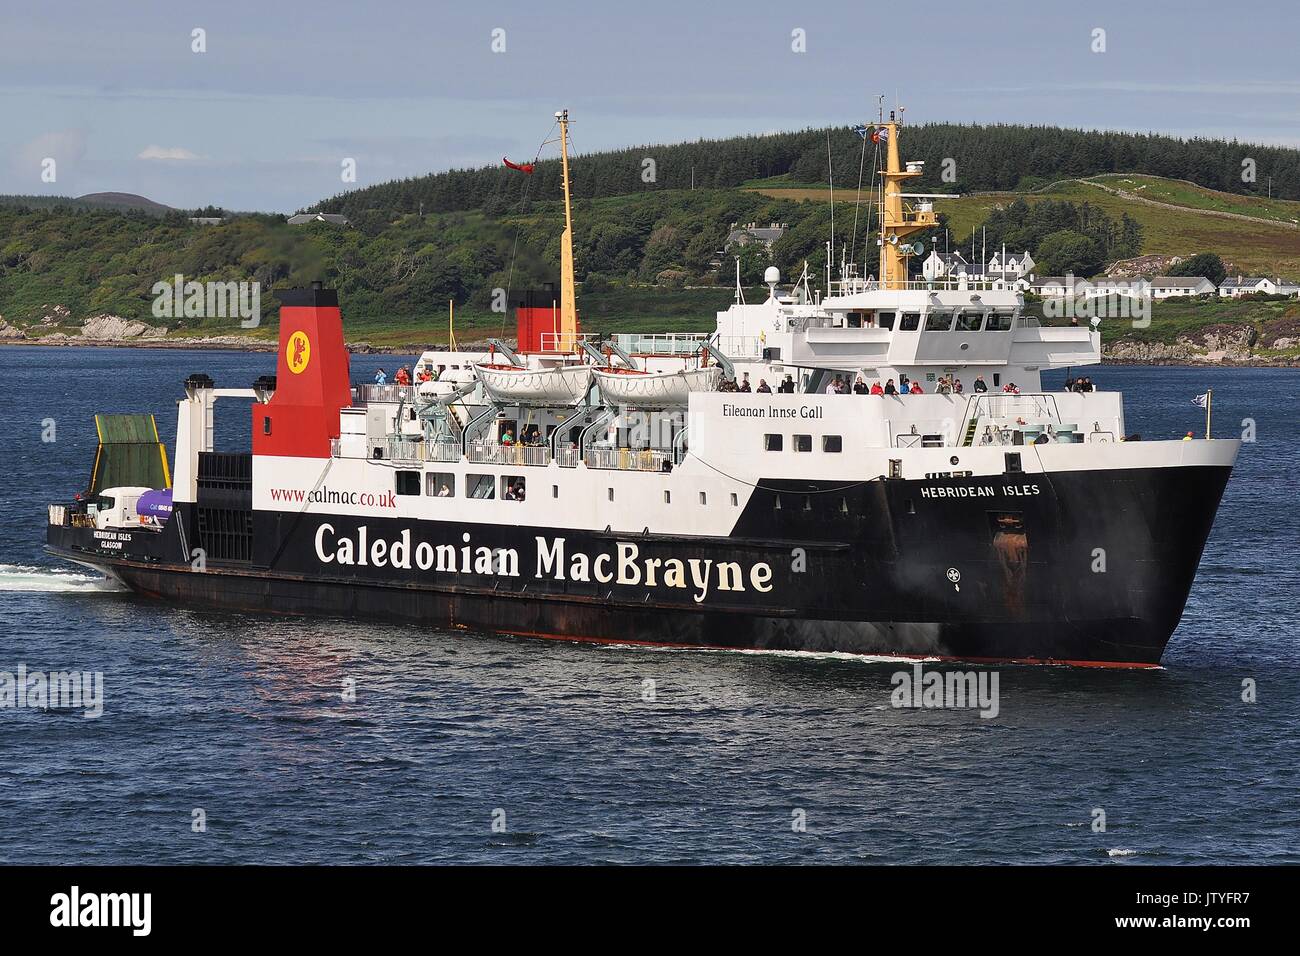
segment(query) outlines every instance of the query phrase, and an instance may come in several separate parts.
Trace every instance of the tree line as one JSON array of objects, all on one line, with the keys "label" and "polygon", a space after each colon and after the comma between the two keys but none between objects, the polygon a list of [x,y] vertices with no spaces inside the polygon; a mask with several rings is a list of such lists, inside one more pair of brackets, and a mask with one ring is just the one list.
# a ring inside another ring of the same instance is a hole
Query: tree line
[{"label": "tree line", "polygon": [[[976,125],[937,123],[903,128],[902,159],[924,161],[923,175],[914,181],[917,191],[962,192],[1035,188],[1062,179],[1117,172],[1137,172],[1189,181],[1218,190],[1244,194],[1263,194],[1271,177],[1272,196],[1300,200],[1300,149],[1207,138],[1182,139],[1165,135],[1018,125]],[[577,156],[570,161],[575,196],[593,199],[668,190],[730,188],[775,177],[802,184],[829,184],[846,190],[869,189],[875,146],[849,126],[674,144],[647,145]],[[500,166],[462,169],[403,179],[345,192],[316,204],[311,210],[362,216],[477,209],[490,214],[504,213],[530,201],[556,198],[562,189],[559,159],[538,160],[531,176]]]}]

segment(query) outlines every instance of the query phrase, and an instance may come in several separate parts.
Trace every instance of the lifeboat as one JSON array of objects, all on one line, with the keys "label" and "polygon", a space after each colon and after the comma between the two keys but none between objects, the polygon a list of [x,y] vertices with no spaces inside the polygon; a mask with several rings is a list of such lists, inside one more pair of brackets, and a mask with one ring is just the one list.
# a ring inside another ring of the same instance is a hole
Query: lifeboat
[{"label": "lifeboat", "polygon": [[658,408],[687,405],[692,392],[716,391],[722,376],[721,368],[712,366],[701,368],[658,373],[626,368],[597,369],[592,372],[604,399],[608,404]]},{"label": "lifeboat", "polygon": [[586,365],[569,365],[550,368],[525,368],[508,364],[475,363],[473,367],[483,388],[492,400],[499,403],[563,406],[576,405],[586,396],[591,380],[591,367]]}]

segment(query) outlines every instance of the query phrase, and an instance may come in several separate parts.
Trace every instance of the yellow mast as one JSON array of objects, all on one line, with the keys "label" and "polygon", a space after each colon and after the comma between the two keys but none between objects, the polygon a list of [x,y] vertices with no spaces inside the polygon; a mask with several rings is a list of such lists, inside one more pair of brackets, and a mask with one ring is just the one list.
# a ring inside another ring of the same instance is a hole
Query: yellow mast
[{"label": "yellow mast", "polygon": [[881,289],[904,289],[907,278],[906,253],[904,247],[906,237],[937,224],[937,218],[933,210],[917,211],[903,207],[902,184],[905,180],[922,176],[921,169],[903,169],[899,157],[898,130],[901,123],[895,119],[895,112],[891,110],[888,122],[883,122],[878,126],[886,140],[886,163],[882,173],[881,228],[881,247],[879,263],[879,280]]},{"label": "yellow mast", "polygon": [[568,154],[568,112],[566,108],[555,114],[560,126],[560,137],[564,194],[565,226],[561,241],[561,296],[559,338],[556,349],[567,350],[576,349],[577,325],[576,291],[575,285],[571,202]]}]

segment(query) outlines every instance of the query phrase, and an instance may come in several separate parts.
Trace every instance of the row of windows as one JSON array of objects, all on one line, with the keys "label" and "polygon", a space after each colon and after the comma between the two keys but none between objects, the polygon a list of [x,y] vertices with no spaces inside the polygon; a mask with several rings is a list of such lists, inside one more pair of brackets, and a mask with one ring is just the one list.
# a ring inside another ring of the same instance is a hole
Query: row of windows
[{"label": "row of windows", "polygon": [[[805,434],[794,434],[792,438],[792,447],[795,452],[811,453],[813,449],[813,436]],[[822,440],[822,452],[827,453],[842,453],[842,435],[823,435]],[[767,452],[779,452],[783,450],[784,444],[784,435],[777,433],[769,433],[764,435],[764,447]]]},{"label": "row of windows", "polygon": [[[933,311],[926,314],[925,331],[953,331],[964,332],[989,331],[1008,331],[1012,328],[1013,314],[1009,312],[990,312],[983,310],[958,310],[954,311]],[[904,312],[898,319],[898,331],[916,331],[920,326],[920,313]],[[877,314],[876,319],[881,329],[893,329],[895,322],[895,312],[881,312]],[[854,313],[849,313],[849,327],[862,327],[864,320],[870,326],[873,320]]]},{"label": "row of windows", "polygon": [[[497,498],[497,479],[492,474],[465,474],[462,491],[465,497],[480,500],[492,500]],[[457,482],[455,473],[428,472],[424,476],[424,495],[434,497],[457,497]],[[500,496],[503,500],[526,501],[527,486],[525,476],[504,475],[499,478]],[[421,471],[399,470],[395,472],[395,493],[400,496],[421,496]],[[698,495],[699,505],[708,506],[707,493],[701,490]],[[663,490],[664,504],[672,504],[671,490]],[[730,503],[734,508],[739,506],[738,494],[730,493]],[[614,487],[607,487],[607,501],[615,501]],[[559,499],[559,486],[552,484],[552,497]],[[838,440],[840,436],[827,436]],[[833,450],[840,451],[838,446]]]}]

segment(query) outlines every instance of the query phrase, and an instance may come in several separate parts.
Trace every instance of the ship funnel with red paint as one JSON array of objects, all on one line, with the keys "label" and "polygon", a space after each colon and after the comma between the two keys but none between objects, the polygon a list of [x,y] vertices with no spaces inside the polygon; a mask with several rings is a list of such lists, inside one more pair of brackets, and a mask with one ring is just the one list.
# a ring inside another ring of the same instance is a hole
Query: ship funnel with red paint
[{"label": "ship funnel with red paint", "polygon": [[340,436],[340,409],[351,405],[350,367],[336,291],[315,282],[310,289],[283,290],[276,293],[281,302],[279,347],[275,391],[265,403],[255,403],[252,412],[252,448],[254,455],[328,458],[331,452],[331,440]]}]

